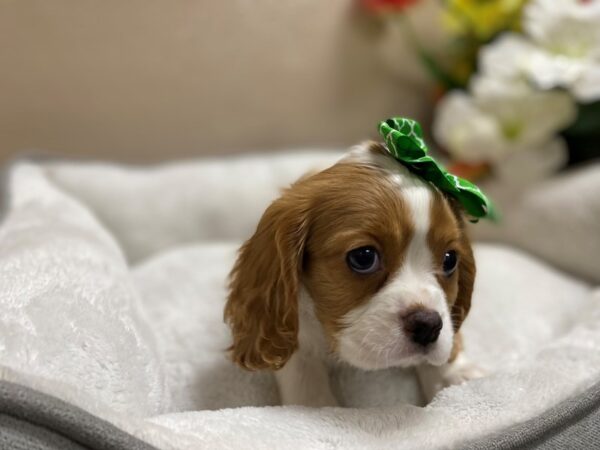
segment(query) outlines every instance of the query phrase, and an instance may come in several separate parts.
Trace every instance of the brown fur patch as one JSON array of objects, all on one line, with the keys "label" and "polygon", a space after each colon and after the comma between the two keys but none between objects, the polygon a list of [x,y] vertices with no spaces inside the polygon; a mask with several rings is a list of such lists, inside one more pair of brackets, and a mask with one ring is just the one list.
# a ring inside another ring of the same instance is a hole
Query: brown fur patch
[{"label": "brown fur patch", "polygon": [[388,153],[383,146],[384,145],[380,142],[374,141],[367,141],[365,144],[367,151],[373,154],[378,155],[387,155]]},{"label": "brown fur patch", "polygon": [[[449,304],[455,332],[457,332],[469,312],[475,275],[475,265],[471,247],[464,224],[462,213],[453,200],[445,197],[440,193],[435,191],[431,207],[431,221],[428,236],[428,243],[431,249],[434,260],[439,262],[439,271],[437,275],[438,282],[444,291]],[[443,274],[442,267],[444,254],[449,250],[456,251],[458,258],[458,266],[454,273],[448,277]]]},{"label": "brown fur patch", "polygon": [[454,337],[452,350],[449,358],[448,362],[453,362],[463,350],[463,345],[462,336],[460,332],[456,332]]}]

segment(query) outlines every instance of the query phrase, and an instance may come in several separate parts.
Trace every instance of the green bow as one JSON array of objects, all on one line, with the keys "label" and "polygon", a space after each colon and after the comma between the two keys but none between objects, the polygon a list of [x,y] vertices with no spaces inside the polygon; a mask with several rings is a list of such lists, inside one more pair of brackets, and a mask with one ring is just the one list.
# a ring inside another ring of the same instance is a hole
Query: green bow
[{"label": "green bow", "polygon": [[397,160],[405,166],[412,172],[458,200],[475,223],[480,218],[488,218],[493,220],[497,218],[492,204],[477,186],[466,180],[449,173],[428,154],[428,149],[423,139],[423,134],[419,123],[413,120],[404,118],[391,118],[379,124],[379,132],[384,140],[387,151]]}]

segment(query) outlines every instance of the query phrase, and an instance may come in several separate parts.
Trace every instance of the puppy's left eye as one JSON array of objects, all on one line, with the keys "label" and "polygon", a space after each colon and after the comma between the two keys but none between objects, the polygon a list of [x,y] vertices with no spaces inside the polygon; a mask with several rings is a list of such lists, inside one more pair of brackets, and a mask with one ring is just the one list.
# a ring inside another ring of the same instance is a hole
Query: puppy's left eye
[{"label": "puppy's left eye", "polygon": [[443,262],[442,268],[443,266],[443,271],[445,276],[449,276],[456,270],[458,259],[456,251],[452,250],[448,250],[444,255]]},{"label": "puppy's left eye", "polygon": [[355,272],[362,274],[372,274],[380,268],[380,259],[377,250],[371,246],[366,246],[354,249],[348,252],[346,258],[348,266]]}]

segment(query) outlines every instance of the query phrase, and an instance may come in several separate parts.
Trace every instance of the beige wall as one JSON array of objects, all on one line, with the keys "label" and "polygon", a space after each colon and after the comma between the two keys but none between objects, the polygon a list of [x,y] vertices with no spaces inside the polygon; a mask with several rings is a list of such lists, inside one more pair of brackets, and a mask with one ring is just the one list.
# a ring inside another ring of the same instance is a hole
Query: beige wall
[{"label": "beige wall", "polygon": [[428,86],[419,72],[407,70],[402,79],[384,70],[374,50],[374,41],[349,15],[351,0],[0,0],[0,158],[4,160],[26,149],[43,149],[52,153],[138,161],[245,150],[351,143],[372,134],[376,121],[386,115],[400,113],[423,116],[427,110]]}]

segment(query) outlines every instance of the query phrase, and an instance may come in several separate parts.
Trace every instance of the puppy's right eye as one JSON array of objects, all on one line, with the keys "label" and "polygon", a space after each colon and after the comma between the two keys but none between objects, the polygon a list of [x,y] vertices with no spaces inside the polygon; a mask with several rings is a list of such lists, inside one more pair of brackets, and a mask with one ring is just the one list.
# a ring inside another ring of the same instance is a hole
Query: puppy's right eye
[{"label": "puppy's right eye", "polygon": [[359,274],[372,274],[380,268],[380,258],[376,249],[371,246],[366,246],[354,249],[347,253],[346,260],[350,269]]}]

